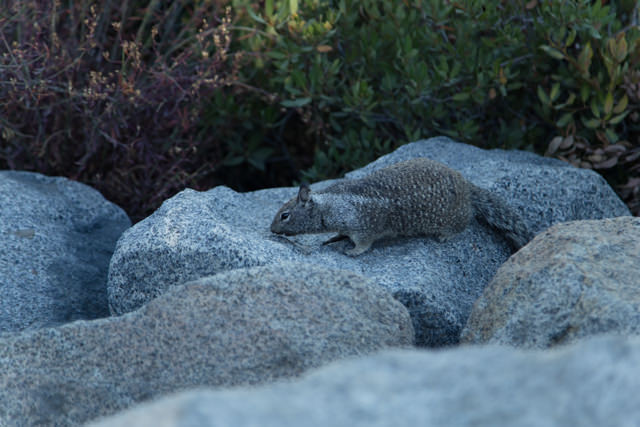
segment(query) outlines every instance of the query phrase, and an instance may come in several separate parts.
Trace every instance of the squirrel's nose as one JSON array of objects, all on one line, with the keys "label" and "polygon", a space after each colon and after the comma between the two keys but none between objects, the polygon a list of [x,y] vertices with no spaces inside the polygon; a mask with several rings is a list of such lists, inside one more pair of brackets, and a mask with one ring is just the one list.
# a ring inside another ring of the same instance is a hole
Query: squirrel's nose
[{"label": "squirrel's nose", "polygon": [[277,226],[276,221],[275,221],[271,224],[270,229],[270,231],[276,234],[283,234],[281,230],[279,230]]}]

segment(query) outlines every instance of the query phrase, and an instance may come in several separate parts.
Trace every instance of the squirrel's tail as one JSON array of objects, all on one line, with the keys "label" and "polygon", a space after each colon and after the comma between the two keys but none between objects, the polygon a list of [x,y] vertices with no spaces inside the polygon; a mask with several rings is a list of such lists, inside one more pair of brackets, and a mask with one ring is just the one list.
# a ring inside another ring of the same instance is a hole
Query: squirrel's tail
[{"label": "squirrel's tail", "polygon": [[533,237],[522,220],[516,214],[502,199],[489,191],[479,187],[472,185],[471,194],[471,198],[476,217],[482,222],[499,231],[508,239],[514,251],[518,250],[529,242]]}]

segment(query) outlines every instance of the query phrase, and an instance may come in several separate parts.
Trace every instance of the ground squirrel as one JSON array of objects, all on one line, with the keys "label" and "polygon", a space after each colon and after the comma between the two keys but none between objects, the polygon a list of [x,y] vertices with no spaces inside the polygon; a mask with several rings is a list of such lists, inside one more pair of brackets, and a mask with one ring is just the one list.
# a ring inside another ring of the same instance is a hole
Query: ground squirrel
[{"label": "ground squirrel", "polygon": [[385,237],[426,235],[435,237],[442,241],[465,229],[473,216],[497,230],[507,238],[513,249],[517,250],[529,241],[530,237],[524,224],[501,198],[469,182],[458,172],[438,162],[424,158],[415,158],[378,170],[361,179],[346,179],[332,185],[321,191],[313,192],[305,185],[301,186],[297,196],[285,203],[277,213],[271,225],[271,231],[278,234],[292,235],[311,233],[337,232],[338,235],[328,240],[324,244],[348,238],[356,245],[345,253],[354,257],[366,251],[374,241]]}]

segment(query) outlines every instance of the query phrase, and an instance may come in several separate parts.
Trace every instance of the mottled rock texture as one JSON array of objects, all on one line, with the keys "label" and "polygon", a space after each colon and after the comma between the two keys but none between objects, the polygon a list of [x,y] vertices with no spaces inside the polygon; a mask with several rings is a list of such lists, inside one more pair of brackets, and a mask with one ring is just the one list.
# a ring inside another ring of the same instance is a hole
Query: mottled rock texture
[{"label": "mottled rock texture", "polygon": [[49,177],[32,172],[0,171],[0,333],[10,333],[56,325],[79,319],[92,319],[109,315],[106,286],[109,261],[119,236],[131,223],[122,209],[104,199],[99,192],[85,185],[61,177]]},{"label": "mottled rock texture", "polygon": [[409,314],[403,306],[371,281],[349,272],[299,264],[284,263],[280,265],[237,270],[176,287],[134,312],[118,317],[89,321],[78,321],[59,327],[40,330],[0,339],[0,425],[76,425],[98,416],[112,414],[135,403],[191,387],[255,384],[298,375],[305,370],[341,358],[365,354],[390,346],[411,346],[414,338]]},{"label": "mottled rock texture", "polygon": [[95,423],[92,427],[227,427],[285,427],[310,426],[360,427],[379,426],[409,427],[422,426],[527,427],[531,426],[632,427],[640,421],[640,338],[602,337],[551,351],[522,351],[499,346],[467,347],[443,351],[390,351],[353,361],[342,361],[320,369],[295,382],[265,386],[254,389],[195,390],[169,397]]},{"label": "mottled rock texture", "polygon": [[621,217],[594,221],[575,221],[554,226],[538,236],[529,245],[509,259],[501,268],[475,304],[462,336],[462,341],[469,343],[496,343],[542,348],[605,332],[628,334],[640,334],[640,218]]}]

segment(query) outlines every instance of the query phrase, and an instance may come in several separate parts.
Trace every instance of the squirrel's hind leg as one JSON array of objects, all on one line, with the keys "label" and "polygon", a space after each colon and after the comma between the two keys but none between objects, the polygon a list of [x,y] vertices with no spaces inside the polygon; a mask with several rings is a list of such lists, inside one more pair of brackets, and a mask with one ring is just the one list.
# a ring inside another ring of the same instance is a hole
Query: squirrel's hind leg
[{"label": "squirrel's hind leg", "polygon": [[356,256],[361,254],[368,250],[376,239],[371,237],[367,235],[353,234],[349,235],[339,234],[322,243],[322,245],[325,245],[340,241],[347,239],[351,240],[354,244],[354,247],[345,251],[345,254],[352,256]]},{"label": "squirrel's hind leg", "polygon": [[354,244],[353,248],[345,251],[345,254],[352,256],[356,256],[361,254],[368,250],[376,239],[376,238],[369,235],[351,234],[349,237]]},{"label": "squirrel's hind leg", "polygon": [[329,239],[322,243],[322,245],[325,245],[330,244],[335,242],[344,240],[349,238],[349,236],[341,234],[339,234]]}]

